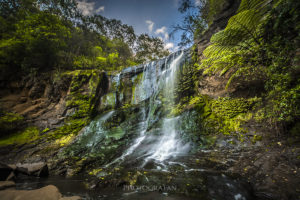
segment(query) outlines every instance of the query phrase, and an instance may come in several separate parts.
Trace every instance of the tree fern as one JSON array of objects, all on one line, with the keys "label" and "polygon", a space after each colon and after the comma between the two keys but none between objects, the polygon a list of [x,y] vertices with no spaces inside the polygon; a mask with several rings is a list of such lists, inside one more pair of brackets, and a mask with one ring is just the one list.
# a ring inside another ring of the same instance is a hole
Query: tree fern
[{"label": "tree fern", "polygon": [[271,4],[274,1],[270,0],[242,0],[239,7],[238,12],[238,13],[243,11],[246,10],[254,9],[257,10],[265,9],[266,6]]},{"label": "tree fern", "polygon": [[220,72],[220,76],[224,74],[229,70],[234,68],[234,72],[228,83],[229,83],[236,77],[249,68],[245,66],[248,61],[242,56],[244,56],[250,53],[251,55],[251,49],[255,46],[260,45],[260,29],[259,27],[264,21],[268,15],[268,6],[274,1],[268,0],[242,0],[239,8],[236,15],[230,18],[227,25],[225,29],[213,35],[210,40],[212,44],[205,49],[203,53],[205,57],[202,62],[199,68],[204,70],[204,73],[215,73]]}]

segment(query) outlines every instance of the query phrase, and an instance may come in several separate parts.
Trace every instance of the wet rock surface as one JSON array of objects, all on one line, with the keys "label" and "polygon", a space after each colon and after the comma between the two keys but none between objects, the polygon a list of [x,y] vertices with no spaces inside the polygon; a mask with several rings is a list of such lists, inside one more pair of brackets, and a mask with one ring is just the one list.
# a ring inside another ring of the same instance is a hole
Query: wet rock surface
[{"label": "wet rock surface", "polygon": [[[0,160],[14,165],[0,164],[0,170],[1,180],[15,180],[18,190],[35,189],[39,191],[25,191],[9,190],[1,191],[8,198],[14,198],[23,195],[30,198],[40,197],[42,192],[54,194],[50,198],[61,198],[60,192],[52,186],[42,189],[48,185],[56,185],[64,195],[79,195],[88,199],[218,199],[222,200],[243,199],[299,199],[299,148],[296,144],[290,145],[284,141],[260,141],[254,145],[249,141],[243,143],[236,138],[222,135],[214,135],[217,139],[215,146],[210,146],[208,135],[202,135],[196,112],[187,112],[177,116],[170,115],[173,97],[170,93],[177,66],[171,64],[175,60],[181,65],[188,57],[185,52],[178,52],[165,59],[123,70],[120,75],[112,75],[103,86],[97,85],[97,98],[92,100],[98,103],[94,111],[102,111],[100,115],[95,117],[91,123],[83,129],[66,145],[59,143],[54,147],[45,137],[33,143],[0,147]],[[18,99],[19,95],[11,97],[4,95],[1,101],[14,109],[18,109],[41,127],[48,124],[51,129],[61,125],[66,117],[76,113],[76,107],[67,109],[64,99],[70,91],[78,89],[79,85],[73,84],[69,92],[70,79],[63,84],[58,84],[58,88],[47,86],[39,87],[32,81],[27,81],[27,90],[31,95],[23,94],[21,100],[22,106],[14,107],[12,99]],[[78,75],[76,79],[83,83],[81,95],[87,94],[87,75]],[[49,101],[43,99],[42,91],[46,94],[53,94]],[[55,173],[64,177],[53,178]],[[44,179],[49,172],[51,176]],[[69,179],[78,175],[77,179]],[[222,81],[215,84],[221,85]],[[211,94],[217,92],[213,90]]]},{"label": "wet rock surface", "polygon": [[48,167],[46,163],[42,162],[37,162],[39,163],[28,163],[24,164],[18,163],[16,166],[16,171],[22,173],[32,176],[43,177],[48,176],[49,172],[48,171]]}]

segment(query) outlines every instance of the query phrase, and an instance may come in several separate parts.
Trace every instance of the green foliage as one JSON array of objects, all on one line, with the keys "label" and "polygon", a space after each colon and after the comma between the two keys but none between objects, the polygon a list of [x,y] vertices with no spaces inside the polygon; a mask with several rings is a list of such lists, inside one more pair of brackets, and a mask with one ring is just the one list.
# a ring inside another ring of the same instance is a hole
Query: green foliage
[{"label": "green foliage", "polygon": [[[240,7],[237,14],[230,18],[227,25],[225,29],[213,35],[211,39],[212,45],[205,49],[204,54],[207,59],[203,62],[200,68],[209,68],[209,71],[219,71],[223,69],[223,74],[231,68],[235,66],[235,63],[240,64],[239,69],[243,65],[248,62],[248,55],[252,53],[252,48],[256,45],[261,46],[261,41],[259,40],[259,36],[261,33],[261,24],[264,22],[267,15],[266,12],[266,7],[268,0],[262,1],[253,0],[249,1],[243,0],[240,5]],[[236,59],[233,62],[232,59]]]},{"label": "green foliage", "polygon": [[185,15],[182,22],[174,25],[173,24],[172,29],[171,36],[177,32],[180,32],[181,36],[181,40],[179,44],[179,46],[184,47],[189,45],[194,41],[200,39],[201,39],[202,34],[207,28],[207,21],[205,21],[204,12],[207,11],[206,6],[207,8],[208,1],[200,0],[198,5],[195,6],[195,2],[193,2],[190,0],[182,0],[178,9],[180,13],[185,14]]},{"label": "green foliage", "polygon": [[11,66],[17,68],[21,66],[23,70],[27,70],[30,68],[41,68],[48,69],[52,67],[57,65],[59,61],[59,51],[63,50],[66,46],[66,41],[70,36],[70,30],[62,22],[57,16],[45,12],[41,12],[33,15],[26,16],[26,18],[17,22],[15,25],[15,31],[9,38],[2,38],[0,48],[1,66]]},{"label": "green foliage", "polygon": [[[116,46],[116,44],[109,44],[111,48],[108,52],[104,52],[100,46],[95,46],[93,49],[93,53],[91,57],[81,56],[75,57],[74,62],[73,64],[75,69],[101,69],[107,71],[111,71],[120,70],[126,67],[135,65],[136,63],[131,60],[132,59],[130,49],[124,50],[120,53],[126,54],[125,50],[126,51],[128,51],[128,55],[120,55],[118,51],[116,49],[121,46]],[[110,51],[114,51],[110,53],[109,54]]]},{"label": "green foliage", "polygon": [[77,56],[79,57],[75,57],[74,60],[73,65],[74,69],[92,69],[96,67],[97,67],[98,63],[93,60],[88,58],[84,56]]},{"label": "green foliage", "polygon": [[220,12],[223,6],[226,2],[226,0],[208,0],[207,3],[207,5],[202,9],[203,13],[203,16],[209,25],[211,25],[214,19]]},{"label": "green foliage", "polygon": [[175,101],[178,102],[179,102],[179,100],[183,101],[184,97],[190,97],[194,95],[195,91],[196,74],[196,70],[195,69],[191,63],[184,63],[186,64],[182,66],[180,71],[178,75],[178,79],[179,79],[176,85],[174,93],[175,93]]},{"label": "green foliage", "polygon": [[[111,71],[116,70],[120,70],[131,65],[137,65],[136,61],[143,62],[140,58],[134,59],[133,50],[139,47],[137,37],[132,27],[122,23],[121,21],[113,19],[108,19],[100,15],[90,16],[83,16],[77,8],[77,2],[74,0],[67,1],[49,0],[7,0],[0,3],[0,68],[1,74],[5,77],[15,74],[16,75],[33,71],[39,73],[44,70],[52,70],[56,68],[65,70],[76,69],[101,69]],[[160,46],[153,51],[144,52],[142,56],[149,57],[162,57],[162,55],[166,55],[166,51]],[[155,42],[159,38],[152,38]]]},{"label": "green foliage", "polygon": [[299,22],[300,16],[298,11],[300,8],[300,3],[294,0],[274,1],[272,5],[269,1],[250,0],[252,1],[242,1],[238,12],[235,16],[231,17],[225,30],[216,33],[211,39],[212,44],[203,52],[206,57],[198,68],[206,74],[218,74],[221,76],[225,74],[231,75],[226,86],[234,82],[241,85],[250,85],[252,80],[256,80],[264,84],[266,92],[263,96],[267,103],[263,108],[259,109],[255,115],[257,120],[262,121],[266,121],[272,127],[279,132],[283,132],[285,128],[288,124],[292,124],[299,119],[299,106],[300,101],[299,92],[299,82],[297,61],[295,61],[295,54],[299,45]]},{"label": "green foliage", "polygon": [[244,135],[248,131],[243,127],[244,123],[252,119],[252,111],[255,104],[261,100],[255,98],[251,99],[237,98],[220,98],[215,100],[207,98],[200,98],[201,101],[195,101],[195,103],[198,107],[198,112],[200,112],[202,117],[201,122],[202,120],[203,128],[205,133],[210,134],[221,133],[225,135],[236,135],[242,142],[244,139]]},{"label": "green foliage", "polygon": [[228,119],[233,118],[242,113],[245,113],[252,109],[254,102],[255,104],[256,99],[253,99],[247,100],[243,98],[232,99],[228,98],[219,98],[219,99],[212,101],[211,108],[213,113],[222,118],[226,118]]},{"label": "green foliage", "polygon": [[164,49],[164,44],[162,40],[161,39],[152,37],[146,34],[141,34],[137,39],[137,44],[135,48],[136,54],[135,59],[137,63],[143,63],[159,59],[160,58],[167,56],[169,53],[169,51]]}]

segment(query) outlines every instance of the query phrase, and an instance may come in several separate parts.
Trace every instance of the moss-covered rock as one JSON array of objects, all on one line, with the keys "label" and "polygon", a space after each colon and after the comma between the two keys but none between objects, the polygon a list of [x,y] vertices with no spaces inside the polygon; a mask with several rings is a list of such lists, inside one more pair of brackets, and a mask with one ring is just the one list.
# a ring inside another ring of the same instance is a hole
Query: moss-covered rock
[{"label": "moss-covered rock", "polygon": [[0,113],[0,137],[10,133],[11,132],[15,131],[19,129],[21,124],[23,123],[24,117],[18,114],[14,113]]},{"label": "moss-covered rock", "polygon": [[40,137],[39,133],[40,133],[39,129],[36,127],[28,127],[23,130],[6,136],[1,138],[0,142],[0,146],[16,145],[20,145],[32,142],[36,140]]},{"label": "moss-covered rock", "polygon": [[[194,110],[198,113],[198,117],[195,117],[198,124],[198,131],[196,134],[201,144],[212,144],[217,140],[212,136],[219,133],[232,136],[237,136],[240,141],[244,141],[245,135],[248,131],[244,126],[245,123],[249,121],[253,118],[253,110],[256,104],[262,100],[258,98],[252,98],[248,99],[244,98],[232,98],[226,97],[215,99],[208,96],[202,95],[191,97],[188,103],[180,103],[173,107],[170,114],[175,116],[180,115],[187,110]],[[255,138],[258,140],[260,138]]]},{"label": "moss-covered rock", "polygon": [[212,131],[222,133],[225,135],[235,135],[239,136],[242,141],[243,136],[247,131],[243,126],[244,123],[252,118],[252,109],[254,105],[257,100],[256,98],[252,99],[236,98],[227,98],[209,99],[207,98],[204,107],[202,104],[202,113],[203,119],[205,126],[210,133]]}]

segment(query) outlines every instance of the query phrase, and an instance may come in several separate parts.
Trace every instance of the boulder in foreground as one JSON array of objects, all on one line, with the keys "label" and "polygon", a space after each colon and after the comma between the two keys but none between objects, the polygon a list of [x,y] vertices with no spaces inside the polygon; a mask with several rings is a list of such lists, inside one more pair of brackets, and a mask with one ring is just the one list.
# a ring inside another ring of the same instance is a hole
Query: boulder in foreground
[{"label": "boulder in foreground", "polygon": [[8,189],[0,191],[1,200],[80,200],[81,198],[77,196],[69,197],[62,197],[61,193],[59,191],[56,187],[52,185],[48,185],[48,186],[35,190],[24,190]]}]

